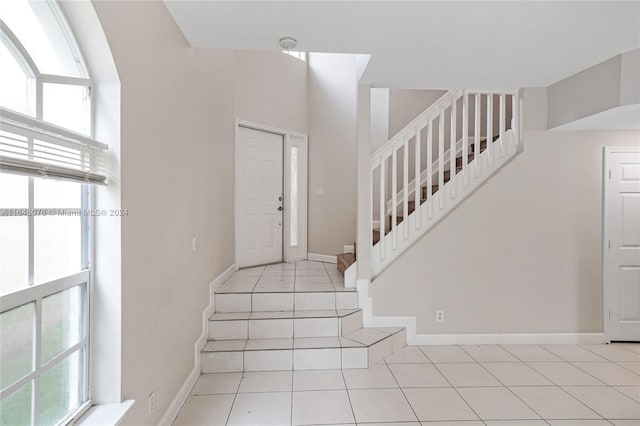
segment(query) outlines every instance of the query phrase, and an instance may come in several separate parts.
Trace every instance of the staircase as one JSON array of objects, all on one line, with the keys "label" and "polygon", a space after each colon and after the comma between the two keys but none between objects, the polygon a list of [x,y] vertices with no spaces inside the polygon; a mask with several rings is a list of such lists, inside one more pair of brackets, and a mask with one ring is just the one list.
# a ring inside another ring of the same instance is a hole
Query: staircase
[{"label": "staircase", "polygon": [[362,312],[358,306],[358,295],[355,289],[344,288],[342,277],[334,265],[308,261],[300,261],[239,270],[216,291],[214,297],[215,312],[208,322],[208,340],[201,353],[201,373],[354,368],[367,368],[406,345],[406,331],[402,328],[362,328]]},{"label": "staircase", "polygon": [[448,92],[371,155],[370,166],[372,179],[371,192],[378,198],[371,207],[372,229],[372,249],[371,256],[372,278],[376,276],[488,179],[521,151],[518,128],[519,124],[519,98],[517,92],[509,92],[457,90]]}]

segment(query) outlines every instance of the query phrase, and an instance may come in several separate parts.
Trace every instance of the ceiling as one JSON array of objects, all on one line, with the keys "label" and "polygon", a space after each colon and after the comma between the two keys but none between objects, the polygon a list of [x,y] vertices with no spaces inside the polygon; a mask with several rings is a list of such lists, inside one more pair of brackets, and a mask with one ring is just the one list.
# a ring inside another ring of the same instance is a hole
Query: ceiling
[{"label": "ceiling", "polygon": [[640,2],[575,2],[520,2],[348,1],[207,1],[165,0],[168,9],[193,47],[278,50],[278,39],[290,35],[299,41],[299,49],[312,52],[357,53],[372,54],[363,79],[379,87],[444,89],[451,88],[499,88],[544,87],[618,54],[640,47]]}]

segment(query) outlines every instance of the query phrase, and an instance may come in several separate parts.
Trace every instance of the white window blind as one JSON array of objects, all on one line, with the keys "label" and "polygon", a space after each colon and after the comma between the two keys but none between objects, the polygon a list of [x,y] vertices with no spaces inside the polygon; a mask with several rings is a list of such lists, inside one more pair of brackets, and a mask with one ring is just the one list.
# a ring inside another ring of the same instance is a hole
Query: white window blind
[{"label": "white window blind", "polygon": [[70,180],[98,184],[105,184],[107,180],[106,165],[106,153],[108,146],[84,135],[66,129],[5,108],[0,108],[0,171],[8,173],[19,174],[40,177]]}]

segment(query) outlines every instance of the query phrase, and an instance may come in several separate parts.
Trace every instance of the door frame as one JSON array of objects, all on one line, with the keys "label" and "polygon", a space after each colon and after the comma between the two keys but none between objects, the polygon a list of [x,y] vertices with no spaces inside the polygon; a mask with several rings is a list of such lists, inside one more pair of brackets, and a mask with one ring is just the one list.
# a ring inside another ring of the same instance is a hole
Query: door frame
[{"label": "door frame", "polygon": [[[238,176],[239,152],[238,148],[239,140],[239,128],[243,127],[265,132],[276,134],[283,136],[283,189],[284,205],[282,245],[283,249],[283,262],[307,259],[307,233],[308,161],[308,139],[307,135],[294,131],[284,129],[240,119],[235,119],[234,161],[234,264],[237,264],[239,244],[238,245],[240,219],[238,215]],[[291,160],[290,155],[291,147],[298,147],[301,152],[299,156],[298,185],[298,244],[291,245],[290,227],[292,219],[290,206],[291,202],[291,179],[290,168]]]},{"label": "door frame", "polygon": [[602,277],[603,299],[603,319],[604,333],[607,339],[607,343],[611,341],[611,319],[612,312],[611,308],[613,284],[610,279],[608,260],[609,262],[609,231],[607,227],[607,209],[609,173],[612,161],[612,154],[625,153],[640,153],[640,148],[632,146],[626,147],[603,147],[603,154],[602,185]]}]

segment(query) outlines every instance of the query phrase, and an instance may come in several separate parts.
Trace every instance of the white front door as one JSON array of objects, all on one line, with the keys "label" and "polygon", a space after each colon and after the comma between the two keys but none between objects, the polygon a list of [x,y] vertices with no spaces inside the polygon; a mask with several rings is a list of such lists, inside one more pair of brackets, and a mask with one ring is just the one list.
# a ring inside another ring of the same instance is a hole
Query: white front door
[{"label": "white front door", "polygon": [[237,208],[236,221],[237,267],[244,267],[279,262],[283,261],[283,136],[276,134],[239,126],[238,131],[236,174],[236,204]]},{"label": "white front door", "polygon": [[604,277],[605,301],[604,314],[608,323],[607,337],[613,341],[640,341],[640,150],[610,148],[605,153],[605,204],[604,209],[605,225],[605,273]]}]

